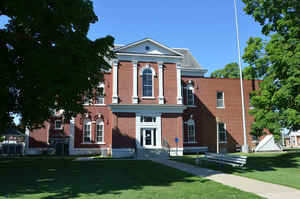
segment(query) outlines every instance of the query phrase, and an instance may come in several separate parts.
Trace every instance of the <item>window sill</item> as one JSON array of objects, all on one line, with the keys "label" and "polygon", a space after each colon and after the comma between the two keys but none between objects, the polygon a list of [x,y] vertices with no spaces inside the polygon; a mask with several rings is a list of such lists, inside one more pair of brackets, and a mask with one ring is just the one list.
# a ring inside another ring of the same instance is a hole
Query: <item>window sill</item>
[{"label": "window sill", "polygon": [[196,108],[197,106],[193,104],[194,105],[187,105],[187,107],[192,108]]},{"label": "window sill", "polygon": [[142,99],[157,99],[154,97],[142,97]]},{"label": "window sill", "polygon": [[182,144],[197,144],[197,142],[185,142]]},{"label": "window sill", "polygon": [[95,143],[89,142],[83,142],[80,144],[93,144]]},{"label": "window sill", "polygon": [[215,107],[218,109],[225,109],[225,107]]},{"label": "window sill", "polygon": [[106,104],[93,104],[96,106],[106,106]]},{"label": "window sill", "polygon": [[94,144],[101,145],[105,145],[107,143],[103,142],[97,142]]},{"label": "window sill", "polygon": [[54,128],[54,130],[63,130],[63,128]]},{"label": "window sill", "polygon": [[227,142],[226,141],[220,142],[219,140],[219,144],[226,144]]}]

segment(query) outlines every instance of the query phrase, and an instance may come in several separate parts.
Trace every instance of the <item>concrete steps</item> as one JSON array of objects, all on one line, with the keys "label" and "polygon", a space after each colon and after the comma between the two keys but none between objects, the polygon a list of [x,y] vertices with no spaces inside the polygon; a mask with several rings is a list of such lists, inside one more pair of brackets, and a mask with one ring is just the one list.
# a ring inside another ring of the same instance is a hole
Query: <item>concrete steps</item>
[{"label": "concrete steps", "polygon": [[143,148],[141,149],[137,149],[137,154],[136,158],[139,159],[151,159],[155,158],[160,159],[168,159],[169,157],[169,150],[167,149],[161,148],[163,149],[147,149]]}]

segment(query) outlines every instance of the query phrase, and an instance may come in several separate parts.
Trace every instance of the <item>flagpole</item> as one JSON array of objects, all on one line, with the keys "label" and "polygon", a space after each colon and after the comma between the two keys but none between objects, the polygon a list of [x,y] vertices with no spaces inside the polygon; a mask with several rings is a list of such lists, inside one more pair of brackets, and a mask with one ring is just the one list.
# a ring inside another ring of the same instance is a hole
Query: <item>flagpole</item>
[{"label": "flagpole", "polygon": [[238,54],[239,65],[240,73],[240,82],[241,92],[242,110],[242,114],[243,126],[244,144],[242,147],[242,152],[247,153],[248,153],[247,135],[246,126],[245,114],[244,97],[243,81],[242,70],[241,60],[240,45],[239,35],[238,18],[237,7],[236,0],[234,0],[235,19],[236,35],[237,42]]}]

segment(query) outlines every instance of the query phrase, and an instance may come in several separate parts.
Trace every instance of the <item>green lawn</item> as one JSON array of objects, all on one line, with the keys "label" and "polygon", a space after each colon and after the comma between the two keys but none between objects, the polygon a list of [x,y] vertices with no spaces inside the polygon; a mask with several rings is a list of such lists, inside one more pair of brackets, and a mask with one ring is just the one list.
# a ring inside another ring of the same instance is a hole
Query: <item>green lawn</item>
[{"label": "green lawn", "polygon": [[[234,167],[207,162],[206,162],[200,166],[218,170],[225,172],[247,177],[259,180],[292,187],[300,189],[300,153],[270,153],[268,154],[248,154],[247,164],[246,168],[241,169],[241,168]],[[181,157],[175,159],[179,161],[191,164],[195,164],[195,156],[190,155]]]},{"label": "green lawn", "polygon": [[15,159],[0,159],[1,182],[0,183],[0,199],[12,198],[33,199],[37,198],[50,199],[77,198],[83,198],[87,199],[94,198],[120,199],[125,198],[136,199],[156,198],[169,199],[183,198],[196,199],[214,199],[218,198],[227,199],[237,198],[250,199],[261,198],[255,195],[237,190],[209,180],[197,177],[175,169],[171,168],[149,161],[123,160],[103,160],[84,162],[72,162],[70,158],[54,158],[32,157]]}]

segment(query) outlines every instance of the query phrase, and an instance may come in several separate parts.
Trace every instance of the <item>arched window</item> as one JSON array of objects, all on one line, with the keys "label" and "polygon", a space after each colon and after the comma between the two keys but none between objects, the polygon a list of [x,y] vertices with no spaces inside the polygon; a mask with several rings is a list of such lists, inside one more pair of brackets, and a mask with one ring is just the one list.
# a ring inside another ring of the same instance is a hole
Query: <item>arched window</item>
[{"label": "arched window", "polygon": [[150,69],[148,65],[148,67],[143,69],[142,73],[142,77],[143,93],[143,97],[153,97],[153,77],[154,75],[151,67]]},{"label": "arched window", "polygon": [[83,142],[91,142],[91,121],[90,119],[86,119],[84,120],[83,131]]},{"label": "arched window", "polygon": [[96,132],[95,141],[98,143],[104,143],[104,123],[102,119],[98,119],[96,122]]},{"label": "arched window", "polygon": [[187,143],[196,143],[195,136],[195,123],[193,119],[189,119],[186,123],[185,121],[186,131],[188,133],[184,134],[184,142]]}]

